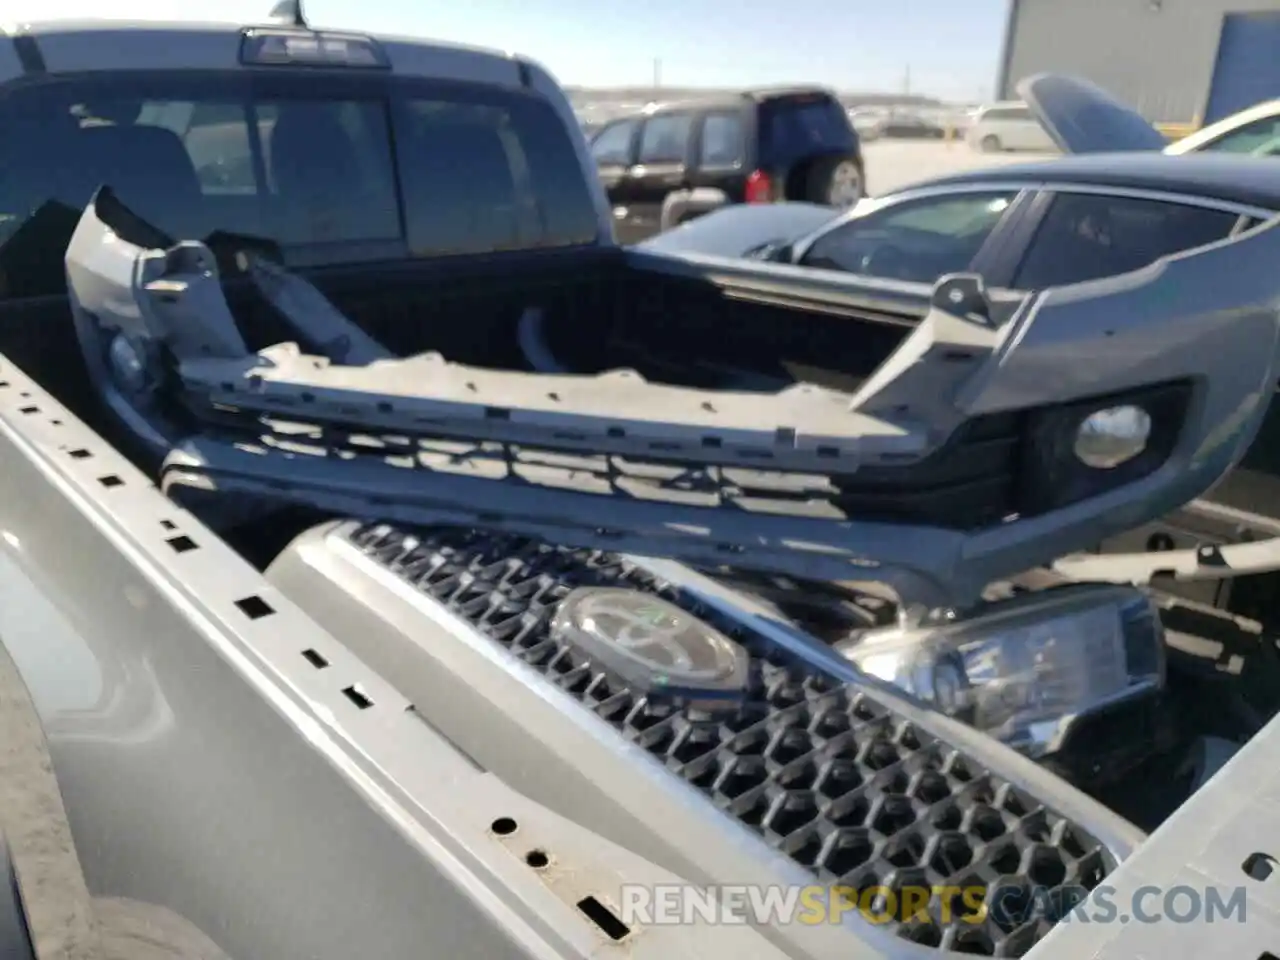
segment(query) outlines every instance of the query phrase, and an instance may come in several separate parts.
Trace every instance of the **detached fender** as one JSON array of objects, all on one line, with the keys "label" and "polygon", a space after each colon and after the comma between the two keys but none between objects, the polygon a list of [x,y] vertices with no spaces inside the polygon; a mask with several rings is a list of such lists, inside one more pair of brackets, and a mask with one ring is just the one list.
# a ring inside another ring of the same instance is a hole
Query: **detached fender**
[{"label": "detached fender", "polygon": [[721,190],[713,188],[694,188],[696,189],[675,191],[667,195],[663,203],[660,216],[660,228],[665,231],[690,218],[708,213],[727,205],[729,201],[727,194]]}]

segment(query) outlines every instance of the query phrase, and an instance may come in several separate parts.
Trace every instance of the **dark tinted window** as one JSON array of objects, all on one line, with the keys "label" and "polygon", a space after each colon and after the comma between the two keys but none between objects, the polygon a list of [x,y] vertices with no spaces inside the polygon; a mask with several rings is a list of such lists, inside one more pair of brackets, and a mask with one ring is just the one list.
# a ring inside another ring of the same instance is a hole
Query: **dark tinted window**
[{"label": "dark tinted window", "polygon": [[[133,210],[176,239],[205,238],[216,231],[264,238],[279,246],[287,264],[332,263],[417,252],[458,253],[591,242],[596,234],[596,209],[569,133],[550,106],[532,97],[458,87],[436,97],[414,98],[407,83],[401,100],[383,82],[330,83],[296,75],[251,85],[243,75],[203,79],[127,75],[107,83],[55,82],[13,91],[0,102],[0,293],[19,296],[62,291],[62,254],[80,214],[96,187],[107,183]],[[392,153],[392,113],[396,114],[396,152]]]},{"label": "dark tinted window", "polygon": [[1233,214],[1168,202],[1112,196],[1064,193],[1056,197],[1043,223],[1039,227],[1013,282],[1020,289],[1038,289],[1087,281],[1140,269],[1162,257],[1226,238],[1239,218]]},{"label": "dark tinted window", "polygon": [[596,209],[574,145],[553,109],[540,98],[494,94],[465,103],[443,98],[410,98],[397,140],[413,252],[423,254],[462,253],[560,246],[592,242],[598,233]]},{"label": "dark tinted window", "polygon": [[852,220],[828,232],[811,246],[802,259],[805,265],[909,282],[932,283],[941,275],[966,270],[1012,202],[1014,195],[1005,191],[925,198],[897,204]]},{"label": "dark tinted window", "polygon": [[[5,212],[23,220],[44,202],[54,200],[78,214],[96,188],[107,184],[135,211],[175,238],[202,238],[216,230],[267,237],[289,247],[372,241],[399,241],[402,234],[385,99],[262,98],[252,102],[232,89],[164,97],[163,87],[144,85],[88,88],[70,83],[13,94],[4,109],[24,144],[5,158],[6,181],[16,188],[4,198]],[[251,110],[257,116],[256,136],[251,136]]]},{"label": "dark tinted window", "polygon": [[[264,182],[257,185],[256,194],[266,215],[266,232],[275,242],[292,247],[326,243],[399,240],[402,233],[386,106],[382,100],[343,101],[289,100],[256,103],[264,164]],[[226,155],[233,155],[234,144],[247,138],[248,127],[243,122],[229,131]]]},{"label": "dark tinted window", "polygon": [[844,108],[834,98],[819,94],[805,94],[764,101],[760,108],[762,139],[761,149],[769,163],[777,163],[816,153],[851,153],[856,145],[856,136]]},{"label": "dark tinted window", "polygon": [[638,124],[638,120],[623,120],[611,124],[600,130],[592,141],[591,153],[598,164],[626,164],[630,162],[633,137]]},{"label": "dark tinted window", "polygon": [[[169,130],[183,147],[199,181],[206,221],[186,229],[160,209],[155,210],[156,224],[176,235],[203,237],[200,227],[264,235],[281,244],[292,247],[342,242],[397,241],[401,236],[396,180],[391,155],[384,146],[390,137],[385,103],[378,99],[353,100],[261,99],[254,102],[262,162],[262,182],[256,177],[248,104],[158,100],[146,101],[134,127],[152,124]],[[128,204],[165,202],[163,194],[141,200],[121,194]],[[318,142],[327,145],[318,159],[315,146]]]},{"label": "dark tinted window", "polygon": [[700,141],[700,164],[707,166],[729,166],[742,161],[744,150],[744,137],[743,120],[740,114],[732,113],[713,113],[705,116]]},{"label": "dark tinted window", "polygon": [[662,114],[648,118],[645,122],[641,135],[638,157],[639,163],[680,162],[686,159],[693,119],[691,114]]}]

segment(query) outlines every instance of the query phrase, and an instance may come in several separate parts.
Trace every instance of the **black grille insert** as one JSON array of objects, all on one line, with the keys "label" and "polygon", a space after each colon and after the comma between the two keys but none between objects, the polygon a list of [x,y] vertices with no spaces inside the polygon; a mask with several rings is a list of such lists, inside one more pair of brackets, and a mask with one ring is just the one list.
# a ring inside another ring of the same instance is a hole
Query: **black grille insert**
[{"label": "black grille insert", "polygon": [[[460,440],[433,433],[429,425],[393,432],[355,422],[341,422],[281,401],[270,417],[251,407],[213,406],[205,395],[188,394],[189,410],[211,439],[285,451],[291,456],[385,463],[400,469],[484,477],[498,482],[583,490],[589,494],[748,510],[753,513],[827,518],[826,504],[845,517],[865,522],[906,523],[969,531],[998,525],[1019,513],[1017,465],[1022,454],[1023,417],[1018,413],[978,417],[962,425],[945,445],[919,462],[893,465],[872,464],[851,473],[827,475],[777,470],[767,462],[751,469],[679,461],[653,444],[646,453],[633,456],[589,455],[549,442],[522,446],[498,441]],[[714,449],[704,451],[714,462]]]},{"label": "black grille insert", "polygon": [[[385,524],[357,527],[351,542],[361,551],[473,625],[478,631],[536,669],[767,842],[810,870],[820,883],[857,889],[925,887],[935,891],[916,916],[883,924],[905,940],[983,956],[1018,957],[1043,937],[1056,919],[1045,905],[1073,906],[1078,893],[1096,888],[1114,863],[1096,838],[959,751],[889,710],[866,692],[817,672],[767,640],[614,554],[557,547],[529,539],[449,528],[407,531]],[[678,702],[647,700],[550,635],[549,624],[557,605],[574,587],[622,586],[655,594],[692,612],[739,642],[752,655],[749,694],[736,713],[711,717]],[[988,908],[976,923],[970,918],[979,902]]]}]

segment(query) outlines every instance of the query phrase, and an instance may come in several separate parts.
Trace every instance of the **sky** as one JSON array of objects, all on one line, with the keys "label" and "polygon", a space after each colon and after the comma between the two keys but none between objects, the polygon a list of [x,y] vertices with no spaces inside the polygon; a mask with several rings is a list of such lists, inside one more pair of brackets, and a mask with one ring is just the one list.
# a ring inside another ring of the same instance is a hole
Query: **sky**
[{"label": "sky", "polygon": [[[414,35],[517,51],[540,60],[565,84],[592,86],[652,84],[656,71],[662,83],[684,86],[730,86],[798,82],[822,83],[846,90],[919,93],[965,101],[991,99],[1008,0],[804,0],[794,3],[765,0],[460,0],[436,4],[423,0],[303,0],[312,25]],[[109,7],[114,18],[262,21],[275,0],[115,0]],[[103,0],[4,0],[0,20],[103,16]]]}]

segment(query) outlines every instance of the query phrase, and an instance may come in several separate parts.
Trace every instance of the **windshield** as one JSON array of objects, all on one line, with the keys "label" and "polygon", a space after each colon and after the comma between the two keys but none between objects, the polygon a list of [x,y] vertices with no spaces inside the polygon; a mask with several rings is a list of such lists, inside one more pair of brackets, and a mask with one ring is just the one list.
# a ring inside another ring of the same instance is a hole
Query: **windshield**
[{"label": "windshield", "polygon": [[[0,271],[11,295],[58,292],[61,254],[81,210],[97,187],[108,184],[137,213],[172,237],[207,237],[214,232],[263,238],[278,246],[289,265],[316,265],[423,255],[470,254],[592,243],[598,234],[595,208],[571,138],[551,106],[539,98],[486,87],[377,80],[326,83],[294,74],[248,85],[238,74],[203,80],[170,75],[42,84],[11,95],[0,112],[6,135],[5,179],[0,185]],[[40,210],[31,229],[21,229]]]},{"label": "windshield", "polygon": [[1006,191],[920,198],[878,208],[873,202],[866,205],[867,213],[851,219],[816,239],[806,252],[803,262],[809,266],[919,283],[931,283],[941,275],[966,269],[1010,206],[1014,195]]}]

